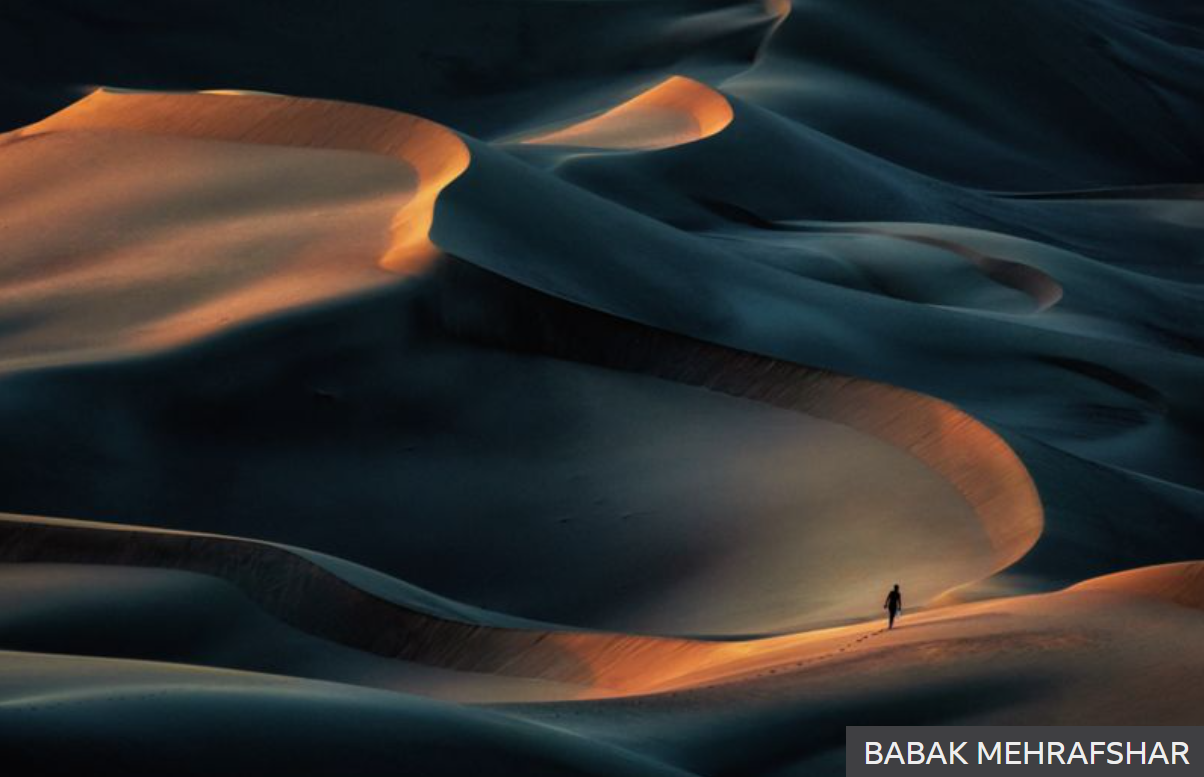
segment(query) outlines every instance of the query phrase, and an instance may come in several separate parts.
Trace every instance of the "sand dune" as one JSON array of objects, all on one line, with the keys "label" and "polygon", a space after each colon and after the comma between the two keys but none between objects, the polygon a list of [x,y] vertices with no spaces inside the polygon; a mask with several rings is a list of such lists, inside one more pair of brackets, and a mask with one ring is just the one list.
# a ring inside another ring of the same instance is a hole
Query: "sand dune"
[{"label": "sand dune", "polygon": [[[776,32],[761,62],[722,84],[725,91],[897,163],[956,182],[991,189],[1034,190],[1139,183],[1197,182],[1202,175],[1200,148],[1189,136],[1203,117],[1197,84],[1201,74],[1198,25],[1177,20],[1174,3],[1135,4],[1119,0],[1051,6],[1038,0],[996,0],[972,6],[948,0],[917,6],[899,6],[874,0],[825,0],[798,5]],[[965,64],[956,72],[947,69],[950,60]],[[1062,74],[1051,83],[1049,68],[1054,67]],[[944,42],[937,48],[927,44],[936,38]],[[1082,126],[1096,128],[1085,137]]]},{"label": "sand dune", "polygon": [[[310,96],[373,105],[419,115],[484,139],[503,137],[617,102],[622,93],[678,73],[697,79],[723,78],[743,71],[759,52],[781,13],[763,0],[679,0],[539,2],[528,0],[407,0],[401,13],[393,0],[364,0],[354,14],[332,15],[326,2],[298,0],[282,15],[278,9],[225,0],[170,13],[148,7],[107,7],[98,27],[95,12],[74,0],[63,9],[31,8],[14,27],[0,32],[6,75],[0,85],[7,98],[0,106],[0,131],[34,122],[78,99],[82,85],[109,84],[143,89],[189,91],[224,89]],[[120,29],[154,25],[160,34],[151,44],[135,46],[130,59],[110,56],[115,48],[130,47]],[[42,52],[52,47],[59,52],[54,68],[42,67]],[[214,30],[224,30],[221,50],[210,42]]]},{"label": "sand dune", "polygon": [[1056,304],[1063,296],[1063,289],[1053,278],[1037,269],[1022,263],[990,256],[974,249],[943,238],[903,232],[882,232],[866,227],[845,227],[849,231],[855,233],[879,234],[932,246],[948,251],[964,258],[982,271],[985,275],[1001,285],[1019,290],[1031,297],[1035,306],[1035,312],[1041,312]]},{"label": "sand dune", "polygon": [[[358,674],[349,669],[366,661],[327,650],[323,668],[308,669],[282,659],[258,658],[257,669],[279,672],[287,665],[300,676],[337,677],[345,682],[419,692],[446,698],[475,698],[498,700],[605,697],[666,692],[749,681],[779,673],[821,673],[828,663],[839,671],[867,650],[871,655],[890,645],[895,653],[915,644],[959,652],[968,640],[983,643],[968,655],[991,649],[1006,655],[1013,638],[1036,639],[1036,644],[1088,646],[1099,637],[1078,621],[1093,622],[1112,609],[1142,613],[1139,605],[1084,600],[1081,595],[1098,592],[1121,597],[1159,596],[1191,607],[1199,607],[1199,564],[1149,568],[1090,581],[1060,594],[953,606],[906,617],[905,627],[885,635],[879,622],[754,640],[703,641],[567,630],[549,624],[527,623],[490,624],[490,615],[466,608],[454,619],[417,609],[408,596],[390,601],[357,587],[353,582],[291,549],[224,537],[12,516],[1,520],[0,546],[14,573],[27,564],[32,574],[14,578],[18,585],[39,585],[62,564],[95,564],[185,570],[224,579],[271,615],[304,632],[339,645],[412,664],[472,673],[462,677],[428,678],[419,670],[386,665]],[[17,617],[0,627],[0,637],[9,641],[38,639],[39,627]],[[88,635],[87,602],[75,605],[74,644],[98,648]],[[479,675],[525,678],[543,683],[532,688],[473,679]],[[266,646],[292,637],[258,627],[248,638]],[[139,639],[150,658],[164,659],[174,654],[155,654],[154,640]],[[225,616],[230,628],[248,630],[247,618]],[[1125,619],[1117,615],[1111,639],[1124,630]],[[247,662],[226,651],[225,665]],[[129,602],[119,587],[100,596],[116,596]],[[46,606],[54,602],[45,592],[38,598]],[[1058,614],[1082,610],[1069,621]],[[137,578],[126,583],[137,591]]]},{"label": "sand dune", "polygon": [[[231,769],[246,772],[280,768],[299,775],[329,774],[355,762],[359,774],[384,775],[411,773],[454,776],[472,772],[486,762],[491,769],[534,775],[627,775],[643,777],[679,776],[686,773],[646,756],[480,708],[440,703],[407,695],[268,675],[152,662],[0,651],[0,710],[7,763],[13,768],[53,773],[72,771],[81,762],[117,764],[125,775],[161,775],[164,763],[187,753],[187,768],[200,774]],[[115,754],[111,743],[133,727],[139,732],[139,747]],[[69,750],[57,746],[63,735],[73,743]]]},{"label": "sand dune", "polygon": [[[70,1],[21,11],[0,32],[0,123],[0,155],[0,449],[0,746],[7,770],[76,774],[102,761],[129,774],[161,774],[165,763],[211,773],[841,774],[846,724],[1203,724],[1204,626],[1204,398],[1202,21],[1180,3],[1102,0],[891,3],[884,0],[455,0],[366,1],[345,14],[308,0],[280,8],[216,0],[167,16],[143,5]],[[897,581],[905,592],[903,621],[884,631],[881,597]]]},{"label": "sand dune", "polygon": [[0,146],[4,177],[7,252],[0,277],[7,315],[21,334],[6,341],[8,360],[13,366],[156,347],[187,341],[253,318],[387,285],[392,274],[414,273],[438,253],[427,237],[437,193],[467,165],[467,151],[454,134],[430,122],[378,109],[269,96],[130,94],[99,91],[52,117],[5,137]]},{"label": "sand dune", "polygon": [[525,144],[611,149],[653,150],[697,141],[721,132],[731,121],[733,116],[730,105],[721,94],[701,83],[681,76],[674,76],[595,117],[577,122],[565,127],[522,139]]},{"label": "sand dune", "polygon": [[1070,590],[1111,592],[1163,599],[1187,607],[1204,609],[1204,562],[1191,562],[1162,565],[1117,573],[1077,584]]},{"label": "sand dune", "polygon": [[[40,418],[30,402],[76,406],[75,392],[108,409],[104,417],[76,418],[32,445],[47,455],[66,456],[91,475],[48,488],[49,472],[13,467],[4,476],[5,488],[20,509],[110,519],[115,516],[174,528],[232,533],[255,526],[254,536],[325,550],[458,598],[528,617],[586,626],[675,634],[762,634],[859,615],[891,577],[907,578],[917,603],[989,575],[1020,558],[1041,534],[1042,509],[1027,472],[995,434],[948,405],[916,394],[665,334],[552,300],[463,265],[445,264],[418,296],[400,290],[327,325],[311,347],[283,351],[273,344],[294,326],[247,341],[219,342],[172,360],[75,374],[66,385],[32,374],[10,384],[10,419],[3,435],[29,436],[19,417]],[[219,431],[245,441],[237,476],[202,500],[184,500],[229,453],[203,442]],[[478,442],[470,457],[445,448],[437,434],[454,427]],[[153,418],[131,435],[101,433],[106,417]],[[286,369],[289,397],[279,395],[275,376],[261,373],[266,348]],[[147,380],[161,389],[128,407],[125,386]],[[130,444],[158,450],[153,468],[126,456]],[[481,524],[475,491],[491,493],[491,520]],[[454,538],[466,566],[448,566],[445,549]],[[345,529],[347,520],[377,527],[369,539]],[[497,460],[493,451],[511,450],[521,432],[524,452]],[[482,362],[491,365],[488,387],[472,382]],[[453,465],[462,474],[452,481],[428,474]],[[312,473],[302,480],[279,475],[286,465]],[[850,488],[859,495],[837,507],[832,500]],[[274,439],[289,439],[291,452],[279,451]],[[407,441],[401,449],[386,442],[394,434]]]},{"label": "sand dune", "polygon": [[[265,622],[234,595],[213,590],[197,600],[198,584],[182,576],[153,578],[150,572],[124,573],[121,566],[81,567],[87,554],[107,565],[117,560],[133,567],[202,565],[222,576],[246,567],[210,563],[230,551],[204,548],[220,538],[189,537],[186,554],[162,544],[171,533],[138,531],[134,543],[95,543],[95,532],[121,533],[103,528],[24,520],[23,527],[53,528],[51,535],[5,532],[5,553],[70,561],[69,567],[27,562],[0,567],[8,592],[18,596],[0,624],[0,639],[34,653],[46,648],[160,661],[188,659],[222,667],[243,668],[465,701],[522,702],[513,712],[590,733],[600,720],[613,720],[625,697],[639,697],[631,713],[643,722],[634,744],[622,726],[601,737],[629,749],[663,755],[654,741],[672,731],[696,741],[725,718],[716,708],[736,712],[754,703],[770,683],[777,688],[779,708],[795,717],[811,715],[836,693],[864,709],[889,711],[951,677],[985,688],[1005,669],[1016,694],[1004,703],[935,707],[933,722],[1010,722],[1039,709],[1052,721],[1071,723],[1098,716],[1103,704],[1109,721],[1182,720],[1191,708],[1190,694],[1166,694],[1164,684],[1198,683],[1198,657],[1167,664],[1167,634],[1194,634],[1204,627],[1193,613],[1172,617],[1141,604],[1150,594],[1198,607],[1197,564],[1145,569],[1083,584],[1057,594],[1011,598],[908,614],[896,631],[884,632],[881,621],[765,639],[717,642],[569,631],[535,623],[519,629],[450,621],[405,609],[411,629],[394,633],[387,613],[363,609],[364,592],[331,598],[314,582],[235,579],[236,587],[274,615],[296,620],[278,606],[283,602],[326,611],[321,619],[342,629],[316,635],[335,644],[306,640]],[[1092,678],[1121,656],[1158,669],[1098,688]],[[367,616],[395,646],[346,644],[347,628]],[[85,598],[66,574],[104,582]],[[178,617],[184,620],[175,637],[155,629]],[[135,631],[122,642],[109,627],[128,622]],[[578,700],[576,708],[529,706],[554,700]],[[389,657],[382,664],[338,644]],[[287,576],[291,567],[277,563],[258,565]],[[769,727],[766,740],[777,748],[784,744]],[[209,640],[189,641],[189,630],[209,634]],[[294,686],[305,681],[277,677],[273,682]],[[313,634],[313,617],[302,619],[301,628]],[[21,706],[9,689],[7,707]],[[1,664],[11,665],[17,654],[7,654]],[[424,666],[455,669],[445,675]]]},{"label": "sand dune", "polygon": [[387,156],[406,164],[418,179],[409,200],[400,203],[392,224],[392,244],[379,263],[394,271],[411,271],[438,252],[428,239],[435,200],[441,190],[468,166],[468,151],[452,132],[422,118],[360,106],[227,90],[198,94],[122,93],[101,89],[57,114],[14,133],[16,141],[43,133],[85,130],[122,130],[151,134],[291,147],[357,151]]}]

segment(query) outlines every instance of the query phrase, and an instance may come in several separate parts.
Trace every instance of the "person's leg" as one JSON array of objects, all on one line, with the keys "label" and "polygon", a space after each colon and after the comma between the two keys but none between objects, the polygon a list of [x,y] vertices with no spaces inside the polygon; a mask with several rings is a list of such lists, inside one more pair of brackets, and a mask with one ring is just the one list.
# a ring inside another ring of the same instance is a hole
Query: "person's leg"
[{"label": "person's leg", "polygon": [[893,608],[888,609],[889,615],[888,629],[893,629],[893,624],[896,614],[896,610]]}]

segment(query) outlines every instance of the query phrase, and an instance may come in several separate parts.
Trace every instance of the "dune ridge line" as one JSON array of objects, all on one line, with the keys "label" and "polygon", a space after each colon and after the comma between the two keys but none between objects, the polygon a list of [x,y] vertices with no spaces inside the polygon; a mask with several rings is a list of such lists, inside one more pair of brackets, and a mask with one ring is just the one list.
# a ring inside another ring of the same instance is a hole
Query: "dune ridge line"
[{"label": "dune ridge line", "polygon": [[594,117],[582,120],[561,128],[520,140],[523,145],[550,145],[621,150],[654,150],[690,143],[715,135],[727,127],[734,118],[732,107],[725,97],[713,88],[687,77],[675,75]]},{"label": "dune ridge line", "polygon": [[306,98],[234,92],[178,93],[117,92],[101,88],[46,119],[14,132],[17,138],[73,129],[125,130],[153,134],[257,144],[361,151],[390,157],[414,169],[419,182],[411,198],[401,205],[391,225],[393,242],[379,262],[382,268],[395,272],[411,272],[421,268],[441,252],[429,239],[437,194],[467,168],[471,157],[467,147],[454,132],[432,121],[404,113],[362,105]]}]

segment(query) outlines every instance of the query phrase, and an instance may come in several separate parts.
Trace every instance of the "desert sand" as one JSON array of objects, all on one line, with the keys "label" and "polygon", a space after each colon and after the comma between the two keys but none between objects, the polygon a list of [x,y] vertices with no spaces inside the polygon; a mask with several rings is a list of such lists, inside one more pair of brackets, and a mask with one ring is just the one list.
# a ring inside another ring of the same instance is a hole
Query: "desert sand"
[{"label": "desert sand", "polygon": [[[412,2],[331,16],[309,1],[285,11],[217,1],[169,23],[146,9],[31,11],[10,46],[0,138],[0,544],[0,755],[27,774],[68,774],[101,760],[130,775],[227,773],[788,775],[842,773],[845,724],[1204,724],[1204,635],[1204,294],[1204,94],[1201,21],[1169,2],[952,2]],[[34,70],[19,53],[59,34],[56,65]],[[150,21],[159,31],[121,57],[95,56]],[[903,619],[886,631],[881,600],[894,582],[904,589]]]}]

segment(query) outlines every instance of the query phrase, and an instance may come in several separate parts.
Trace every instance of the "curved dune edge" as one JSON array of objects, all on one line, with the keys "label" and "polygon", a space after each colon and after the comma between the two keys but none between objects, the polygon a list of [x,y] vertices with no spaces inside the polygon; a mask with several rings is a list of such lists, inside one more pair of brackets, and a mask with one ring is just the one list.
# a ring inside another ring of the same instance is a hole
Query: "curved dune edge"
[{"label": "curved dune edge", "polygon": [[[991,567],[982,577],[1001,571],[1021,559],[1036,543],[1044,530],[1044,512],[1036,487],[1023,463],[1002,438],[976,419],[946,402],[910,390],[765,357],[657,329],[567,302],[483,272],[477,283],[501,283],[505,288],[475,301],[472,317],[444,311],[442,324],[455,335],[488,344],[657,377],[704,388],[837,422],[903,449],[948,481],[975,511],[994,551]],[[496,322],[480,317],[498,297],[507,299],[505,315]],[[461,271],[452,264],[440,265],[453,273]],[[955,588],[978,581],[960,581]]]},{"label": "curved dune edge", "polygon": [[1031,298],[1036,306],[1033,312],[1042,312],[1056,305],[1062,298],[1064,291],[1061,285],[1050,275],[1030,265],[985,254],[961,243],[929,235],[868,227],[847,226],[837,231],[888,237],[934,247],[954,254],[967,260],[985,276],[997,284],[1020,291]]},{"label": "curved dune edge", "polygon": [[757,53],[757,61],[761,60],[765,55],[776,33],[791,14],[793,9],[792,0],[763,0],[763,10],[774,20]]},{"label": "curved dune edge", "polygon": [[1192,561],[1167,564],[1130,570],[1088,580],[1070,587],[1068,591],[1084,591],[1107,592],[1159,599],[1190,608],[1204,610],[1204,561]]},{"label": "curved dune edge", "polygon": [[[185,570],[224,578],[273,616],[310,634],[365,651],[443,668],[556,681],[581,686],[598,695],[646,693],[684,687],[726,676],[733,662],[768,656],[784,649],[806,652],[833,636],[831,630],[762,639],[723,642],[530,627],[499,627],[434,615],[366,591],[298,552],[268,543],[214,535],[72,521],[0,516],[0,561],[131,565]],[[547,331],[533,334],[544,353],[651,374],[835,420],[901,446],[949,479],[976,510],[994,549],[994,567],[1003,568],[1024,554],[1041,533],[1041,506],[1027,473],[1004,442],[978,422],[948,405],[912,392],[779,362],[618,322],[619,330],[591,344],[584,327],[567,328],[554,311],[541,310]]]},{"label": "curved dune edge", "polygon": [[400,205],[391,225],[392,241],[379,266],[392,272],[409,273],[422,269],[440,252],[429,237],[437,195],[467,168],[471,154],[457,135],[441,125],[415,116],[367,106],[321,100],[230,91],[201,93],[161,93],[117,92],[100,89],[50,117],[14,132],[17,138],[53,132],[86,129],[122,130],[152,134],[256,144],[332,149],[373,153],[396,159],[414,170],[419,182],[411,198]]},{"label": "curved dune edge", "polygon": [[745,644],[602,633],[490,627],[433,616],[363,591],[318,564],[281,546],[224,536],[75,521],[0,515],[0,562],[72,563],[140,566],[182,570],[224,578],[273,616],[307,633],[371,653],[449,669],[553,680],[613,693],[644,691],[731,654],[747,652]]},{"label": "curved dune edge", "polygon": [[257,605],[289,625],[316,636],[374,654],[453,670],[555,681],[580,686],[596,697],[663,692],[719,682],[745,674],[751,665],[798,659],[817,660],[832,653],[832,644],[878,630],[878,623],[744,641],[715,641],[541,628],[511,628],[487,626],[432,615],[366,592],[295,551],[263,542],[224,536],[69,520],[0,515],[0,562],[68,563],[137,566],[182,570],[221,578],[235,586]]},{"label": "curved dune edge", "polygon": [[717,91],[695,80],[681,76],[672,76],[659,84],[593,118],[587,119],[547,133],[521,139],[520,143],[528,145],[549,145],[620,150],[655,150],[691,143],[717,134],[730,124],[734,116],[730,103]]},{"label": "curved dune edge", "polygon": [[946,403],[926,396],[887,385],[816,371],[811,385],[812,393],[803,406],[808,412],[870,434],[906,450],[948,480],[977,513],[994,551],[993,575],[1018,561],[1035,545],[1044,527],[1043,510],[1035,486],[1023,464],[1009,446],[996,434],[969,415]]}]

